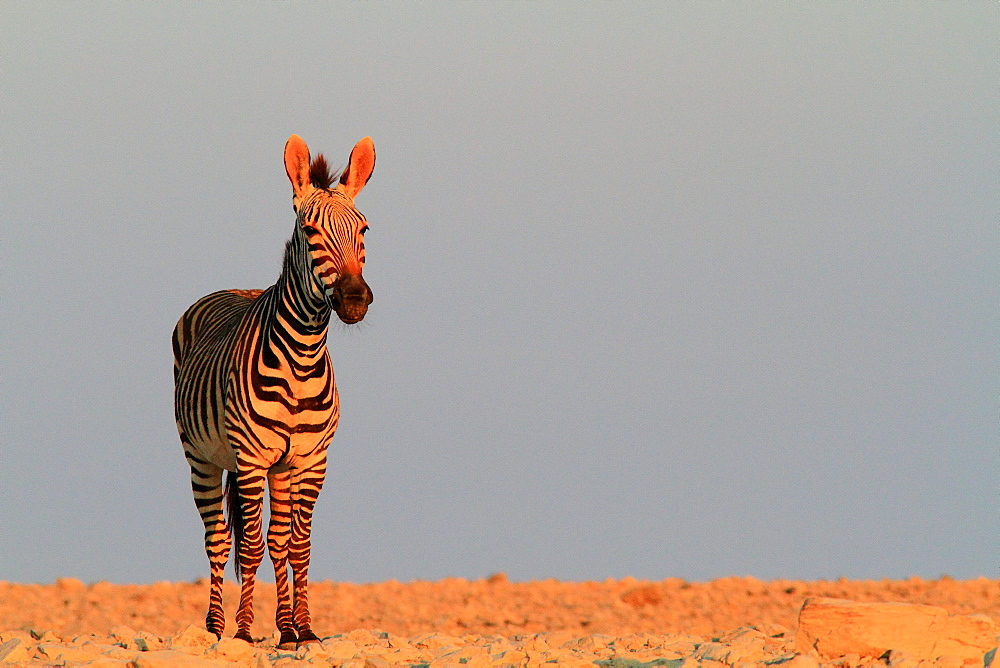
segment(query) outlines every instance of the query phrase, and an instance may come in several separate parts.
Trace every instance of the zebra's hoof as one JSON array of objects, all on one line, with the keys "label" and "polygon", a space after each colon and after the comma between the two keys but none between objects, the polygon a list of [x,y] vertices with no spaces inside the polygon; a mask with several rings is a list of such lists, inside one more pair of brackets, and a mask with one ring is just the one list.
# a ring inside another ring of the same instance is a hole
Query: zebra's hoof
[{"label": "zebra's hoof", "polygon": [[294,631],[282,631],[277,648],[283,650],[293,650],[297,649],[298,637]]},{"label": "zebra's hoof", "polygon": [[308,644],[316,642],[320,642],[320,638],[317,636],[310,630],[304,632],[300,634],[298,638],[297,647],[300,648]]},{"label": "zebra's hoof", "polygon": [[250,635],[248,631],[240,630],[235,633],[233,638],[243,640],[250,644],[253,644],[253,640]]}]

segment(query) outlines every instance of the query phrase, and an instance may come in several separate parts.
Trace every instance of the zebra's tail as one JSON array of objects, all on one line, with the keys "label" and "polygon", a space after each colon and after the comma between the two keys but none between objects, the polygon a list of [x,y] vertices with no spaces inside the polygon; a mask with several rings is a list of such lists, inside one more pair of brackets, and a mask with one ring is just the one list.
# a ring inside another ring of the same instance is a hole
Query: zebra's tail
[{"label": "zebra's tail", "polygon": [[244,533],[244,519],[238,484],[238,473],[231,471],[226,472],[225,497],[227,514],[226,522],[231,534],[231,546],[229,558],[233,564],[237,583],[242,581],[239,555]]}]

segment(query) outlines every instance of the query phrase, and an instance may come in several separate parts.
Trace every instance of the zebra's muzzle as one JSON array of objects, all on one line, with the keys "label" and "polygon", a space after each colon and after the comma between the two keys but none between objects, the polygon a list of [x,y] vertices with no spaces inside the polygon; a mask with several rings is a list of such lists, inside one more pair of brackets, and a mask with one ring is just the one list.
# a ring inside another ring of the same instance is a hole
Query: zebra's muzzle
[{"label": "zebra's muzzle", "polygon": [[343,275],[335,284],[330,300],[330,305],[344,324],[354,324],[361,321],[365,317],[369,305],[373,300],[373,295],[368,285],[360,275]]}]

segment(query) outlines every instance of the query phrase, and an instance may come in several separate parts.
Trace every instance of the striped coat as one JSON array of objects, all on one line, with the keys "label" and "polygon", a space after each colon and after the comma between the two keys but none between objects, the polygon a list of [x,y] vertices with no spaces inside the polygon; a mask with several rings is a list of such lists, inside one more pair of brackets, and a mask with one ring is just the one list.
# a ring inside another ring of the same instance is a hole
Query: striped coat
[{"label": "striped coat", "polygon": [[[292,185],[296,221],[277,283],[264,290],[223,290],[201,298],[179,320],[173,334],[176,424],[190,469],[194,498],[205,527],[205,547],[210,563],[210,602],[205,626],[220,638],[225,626],[221,589],[224,568],[232,548],[238,555],[237,577],[243,582],[235,636],[250,641],[255,574],[264,554],[263,505],[266,481],[270,499],[266,544],[275,569],[278,602],[276,618],[282,648],[317,640],[309,614],[307,580],[313,507],[325,479],[328,446],[339,423],[339,399],[326,343],[331,312],[350,325],[363,319],[373,296],[363,277],[367,223],[352,202],[370,178],[375,158],[372,142],[366,137],[353,149],[348,166],[337,183],[322,155],[311,161],[306,143],[293,134],[285,148],[285,166]],[[228,521],[222,510],[225,499],[229,502]]]}]

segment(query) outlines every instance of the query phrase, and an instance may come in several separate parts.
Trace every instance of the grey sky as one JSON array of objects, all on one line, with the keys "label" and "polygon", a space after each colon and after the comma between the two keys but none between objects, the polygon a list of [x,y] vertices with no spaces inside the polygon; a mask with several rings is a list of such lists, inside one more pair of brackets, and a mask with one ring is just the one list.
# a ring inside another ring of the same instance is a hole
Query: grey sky
[{"label": "grey sky", "polygon": [[512,579],[754,575],[763,578],[997,577],[1000,453],[997,428],[1000,9],[995,3],[563,3],[146,3],[4,3],[0,11],[0,126],[3,344],[0,580],[49,582],[59,575],[120,582],[190,579],[207,573],[200,526],[172,416],[170,331],[187,304],[211,290],[272,284],[294,222],[281,148],[293,131],[339,166],[360,137],[373,136],[378,158],[373,178],[357,203],[371,222],[366,273],[376,299],[361,327],[332,326],[329,344],[342,396],[342,418],[314,528],[313,578],[358,581],[508,574]]}]

